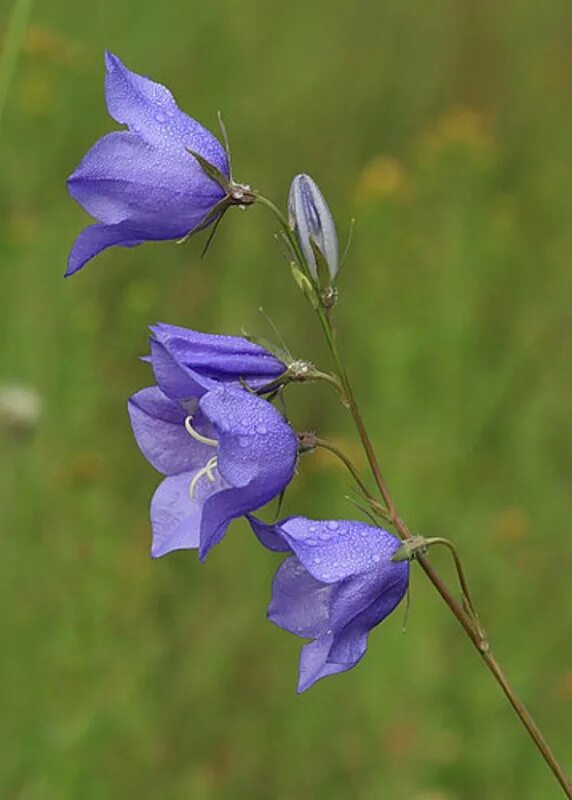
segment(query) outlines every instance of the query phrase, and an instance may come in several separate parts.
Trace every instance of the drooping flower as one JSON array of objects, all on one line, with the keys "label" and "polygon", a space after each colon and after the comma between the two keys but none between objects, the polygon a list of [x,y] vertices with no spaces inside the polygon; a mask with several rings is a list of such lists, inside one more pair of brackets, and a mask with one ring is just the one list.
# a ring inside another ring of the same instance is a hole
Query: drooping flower
[{"label": "drooping flower", "polygon": [[328,206],[320,190],[311,177],[305,174],[299,174],[292,181],[289,193],[288,204],[289,223],[295,233],[313,278],[318,281],[318,266],[314,246],[319,251],[327,266],[331,283],[334,282],[339,266],[337,233],[334,221]]},{"label": "drooping flower", "polygon": [[177,326],[160,323],[151,327],[151,361],[157,382],[164,393],[174,399],[188,399],[193,396],[197,397],[221,384],[245,385],[257,391],[286,373],[287,366],[263,347],[242,337],[208,334]]},{"label": "drooping flower", "polygon": [[409,576],[409,561],[395,563],[390,560],[401,543],[397,537],[381,529],[360,522],[340,520],[317,521],[295,516],[269,526],[249,514],[250,524],[263,545],[271,550],[291,553],[280,566],[275,576],[268,616],[276,625],[301,637],[314,640],[302,648],[299,673],[298,692],[303,692],[321,678],[348,670],[357,664],[366,652],[368,633],[391,613],[403,598],[407,588]]},{"label": "drooping flower", "polygon": [[141,450],[149,462],[166,477],[156,491],[151,503],[152,557],[159,557],[174,550],[198,548],[201,560],[222,539],[231,521],[266,504],[283,490],[293,477],[297,456],[297,437],[275,408],[267,401],[245,390],[223,385],[191,400],[177,401],[170,399],[156,386],[138,391],[129,401],[129,412],[134,435]]},{"label": "drooping flower", "polygon": [[[232,183],[227,154],[213,134],[179,109],[170,91],[165,87],[127,69],[116,55],[106,52],[106,100],[109,113],[117,122],[127,125],[129,130],[110,133],[100,139],[86,155],[67,181],[70,194],[97,222],[83,230],[77,238],[70,253],[66,275],[73,274],[102,250],[114,245],[131,247],[149,240],[179,239],[215,220],[228,205],[252,202],[247,187]],[[210,178],[197,156],[214,167],[221,180]]]}]

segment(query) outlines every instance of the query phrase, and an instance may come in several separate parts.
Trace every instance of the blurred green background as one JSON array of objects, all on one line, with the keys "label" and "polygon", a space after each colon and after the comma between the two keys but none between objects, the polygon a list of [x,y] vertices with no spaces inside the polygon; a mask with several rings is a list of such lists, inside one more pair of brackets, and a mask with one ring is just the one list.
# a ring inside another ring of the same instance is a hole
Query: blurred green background
[{"label": "blurred green background", "polygon": [[[572,7],[569,0],[384,0],[380,2],[229,0],[161,3],[121,0],[87,3],[56,0],[32,5],[0,126],[0,384],[18,386],[39,394],[41,417],[24,431],[11,407],[1,410],[0,498],[1,708],[0,797],[8,800],[215,799],[503,800],[560,798],[556,784],[468,642],[421,572],[414,568],[407,634],[402,633],[403,607],[371,636],[368,657],[352,672],[322,681],[301,698],[294,694],[300,641],[264,620],[276,557],[263,551],[240,523],[201,567],[191,552],[150,561],[148,503],[158,479],[132,441],[125,409],[128,394],[150,382],[150,370],[137,357],[146,351],[146,326],[157,319],[210,331],[272,335],[257,309],[264,306],[297,356],[328,365],[315,320],[298,295],[275,241],[273,221],[262,207],[228,214],[206,259],[200,260],[201,241],[110,250],[69,281],[62,280],[69,245],[89,219],[66,195],[65,178],[96,139],[117,126],[107,117],[103,97],[103,48],[115,50],[129,67],[169,85],[183,108],[214,130],[220,108],[232,138],[235,174],[283,204],[292,175],[307,170],[319,182],[337,219],[343,241],[352,216],[357,218],[353,243],[340,280],[339,334],[366,417],[402,513],[414,530],[458,542],[494,650],[564,762],[570,764],[572,702],[570,489],[572,430],[570,419],[570,318],[572,235]],[[350,483],[337,464],[322,455],[304,457],[284,511],[327,517],[356,514],[343,498]],[[326,387],[293,387],[290,409],[298,429],[314,429],[342,444],[364,466],[350,423]],[[0,24],[5,40],[12,4],[0,0]],[[430,555],[453,585],[446,554]]]}]

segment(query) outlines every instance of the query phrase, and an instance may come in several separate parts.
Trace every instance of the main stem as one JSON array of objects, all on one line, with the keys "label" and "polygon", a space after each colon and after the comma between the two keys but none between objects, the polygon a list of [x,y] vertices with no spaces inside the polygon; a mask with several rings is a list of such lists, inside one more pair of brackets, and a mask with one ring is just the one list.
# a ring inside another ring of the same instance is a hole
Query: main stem
[{"label": "main stem", "polygon": [[[417,559],[425,573],[436,589],[475,647],[502,690],[568,798],[572,800],[572,784],[563,770],[530,713],[515,692],[492,653],[485,635],[475,616],[468,615],[451,593],[426,557],[422,556]],[[318,304],[316,309],[322,330],[335,363],[346,397],[348,407],[352,415],[374,479],[386,507],[390,521],[403,539],[410,539],[412,534],[400,516],[383,475],[365,425],[347,373],[339,351],[330,318],[322,305]],[[258,194],[256,199],[277,217],[297,259],[302,269],[308,273],[307,266],[295,235],[284,216],[272,201]]]},{"label": "main stem", "polygon": [[[447,587],[426,558],[422,556],[417,559],[425,573],[460,624],[476,648],[534,742],[568,798],[572,798],[572,785],[531,715],[512,687],[492,652],[482,629],[474,617],[470,617],[451,594]],[[403,539],[411,538],[412,534],[400,516],[383,475],[357,403],[352,387],[345,369],[328,319],[324,311],[319,309],[320,322],[339,373],[348,401],[348,405],[364,448],[373,477],[387,508],[390,520]]]}]

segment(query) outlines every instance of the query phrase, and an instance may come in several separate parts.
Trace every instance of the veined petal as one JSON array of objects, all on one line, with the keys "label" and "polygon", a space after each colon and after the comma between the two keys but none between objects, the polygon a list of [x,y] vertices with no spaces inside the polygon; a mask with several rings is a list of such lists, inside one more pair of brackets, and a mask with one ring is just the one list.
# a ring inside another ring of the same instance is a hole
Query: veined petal
[{"label": "veined petal", "polygon": [[217,388],[217,383],[191,370],[176,360],[163,344],[151,338],[150,346],[151,350],[151,362],[156,381],[166,395],[174,399],[184,400],[193,397],[201,397],[206,391]]},{"label": "veined petal", "polygon": [[289,544],[281,534],[279,525],[272,524],[268,524],[247,513],[247,518],[254,533],[263,546],[272,551],[277,552],[291,552]]},{"label": "veined petal", "polygon": [[272,587],[272,598],[268,611],[268,617],[274,624],[299,636],[311,638],[316,638],[326,633],[329,629],[329,606],[332,586],[318,581],[312,577],[295,556],[291,556],[284,561],[276,573]]},{"label": "veined petal", "polygon": [[87,227],[78,235],[73,245],[68,258],[68,263],[65,276],[70,276],[82,268],[92,258],[104,250],[112,246],[118,245],[126,247],[133,247],[141,243],[140,235],[129,222],[112,225],[98,223]]},{"label": "veined petal", "polygon": [[[202,467],[214,453],[213,448],[194,439],[187,432],[184,424],[187,413],[180,404],[169,399],[156,387],[150,387],[139,391],[130,398],[128,408],[131,423],[137,444],[146,458],[154,468],[166,475],[172,475]],[[200,423],[193,419],[194,427],[204,427]],[[208,430],[207,435],[212,431]]]},{"label": "veined petal", "polygon": [[163,345],[178,363],[218,382],[237,382],[241,378],[245,380],[251,388],[255,389],[274,380],[286,371],[286,366],[263,347],[242,337],[208,334],[181,327],[160,323],[150,327],[154,338]]},{"label": "veined petal", "polygon": [[223,190],[207,178],[194,159],[184,151],[165,151],[152,146],[135,133],[115,132],[102,137],[83,158],[80,164],[68,179],[68,189],[73,198],[91,215],[102,222],[112,224],[128,220],[141,227],[142,239],[179,238],[197,226],[223,196]]},{"label": "veined petal", "polygon": [[390,558],[400,545],[400,540],[395,536],[379,528],[356,521],[340,520],[318,521],[300,517],[293,517],[279,524],[281,531],[291,548],[312,575],[323,582],[332,583],[372,570],[395,568]]},{"label": "veined petal", "polygon": [[185,472],[165,479],[156,490],[151,503],[151,520],[153,536],[151,554],[153,558],[158,558],[175,550],[186,549],[197,549],[200,541],[200,525],[202,510],[202,506],[200,502],[191,499],[189,489],[194,472]]},{"label": "veined petal", "polygon": [[186,147],[196,151],[216,167],[228,177],[229,173],[228,159],[224,150],[212,133],[179,109],[170,91],[162,85],[127,69],[118,57],[106,51],[106,99],[109,113],[117,122],[128,125],[131,131],[139,134],[149,143],[161,149],[183,151]]},{"label": "veined petal", "polygon": [[349,669],[351,665],[334,663],[328,662],[328,657],[334,638],[332,634],[327,634],[302,647],[300,659],[298,688],[297,689],[298,693],[302,693],[312,686],[317,680]]},{"label": "veined petal", "polygon": [[275,408],[267,401],[244,390],[222,387],[203,396],[200,402],[201,409],[217,430],[217,437],[219,441],[219,470],[229,484],[238,487],[248,487],[261,498],[267,497],[248,510],[255,510],[280,492],[293,477],[297,456],[297,437]]}]

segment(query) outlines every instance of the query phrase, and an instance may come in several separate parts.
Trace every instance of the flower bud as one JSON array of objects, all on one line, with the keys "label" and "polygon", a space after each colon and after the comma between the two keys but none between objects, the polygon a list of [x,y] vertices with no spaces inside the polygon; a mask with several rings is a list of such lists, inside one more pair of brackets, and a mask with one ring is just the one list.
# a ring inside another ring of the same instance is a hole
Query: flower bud
[{"label": "flower bud", "polygon": [[323,259],[329,273],[329,280],[332,284],[339,268],[337,233],[331,213],[320,190],[311,177],[305,174],[299,174],[293,179],[290,189],[288,202],[289,224],[295,232],[302,251],[312,276],[316,281],[322,283],[319,279],[319,260]]}]

